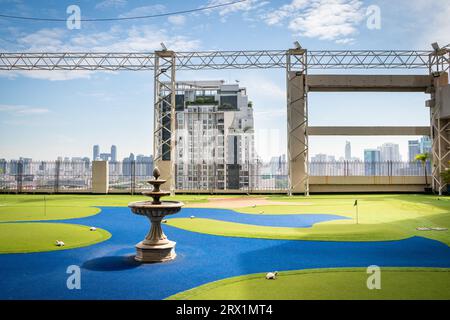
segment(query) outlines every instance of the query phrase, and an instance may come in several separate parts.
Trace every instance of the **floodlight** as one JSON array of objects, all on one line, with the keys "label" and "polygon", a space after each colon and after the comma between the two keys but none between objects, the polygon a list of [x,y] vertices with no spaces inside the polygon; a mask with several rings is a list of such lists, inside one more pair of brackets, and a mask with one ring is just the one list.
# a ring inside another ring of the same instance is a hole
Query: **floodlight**
[{"label": "floodlight", "polygon": [[167,51],[167,47],[165,46],[163,42],[160,43],[160,44],[162,48],[163,51]]},{"label": "floodlight", "polygon": [[440,49],[440,48],[437,42],[433,42],[435,43],[432,43],[431,47],[432,45],[432,47],[435,51],[439,51]]},{"label": "floodlight", "polygon": [[296,49],[302,49],[302,47],[298,41],[294,41],[294,45]]}]

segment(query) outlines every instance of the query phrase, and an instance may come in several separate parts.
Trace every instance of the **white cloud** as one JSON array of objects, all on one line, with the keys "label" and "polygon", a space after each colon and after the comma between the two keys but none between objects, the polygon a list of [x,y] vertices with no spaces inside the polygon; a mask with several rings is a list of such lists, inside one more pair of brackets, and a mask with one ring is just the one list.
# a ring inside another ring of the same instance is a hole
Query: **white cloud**
[{"label": "white cloud", "polygon": [[172,24],[178,26],[184,25],[186,21],[186,17],[183,15],[173,15],[168,17],[168,21]]},{"label": "white cloud", "polygon": [[[416,38],[418,48],[427,48],[431,49],[431,43],[437,41],[442,46],[449,44],[450,38],[450,6],[448,1],[438,1],[416,0],[410,0],[409,4],[410,4],[415,16],[417,16],[416,22],[420,27],[420,33]],[[426,15],[422,14],[425,12],[429,14]]]},{"label": "white cloud", "polygon": [[284,5],[264,16],[266,24],[271,25],[276,25],[287,24],[289,29],[296,35],[324,40],[330,40],[343,42],[349,41],[350,37],[358,33],[358,26],[364,18],[365,14],[362,1],[358,0],[293,0],[290,4]]},{"label": "white cloud", "polygon": [[165,12],[166,8],[165,6],[160,4],[156,4],[156,5],[143,6],[134,8],[127,12],[118,16],[121,18],[126,18],[131,17],[142,16],[160,14]]},{"label": "white cloud", "polygon": [[[227,15],[232,13],[241,12],[247,13],[252,10],[260,8],[268,4],[268,1],[256,0],[248,0],[244,2],[240,2],[230,5],[228,5],[211,9],[205,11],[207,14],[213,12],[218,12],[218,14],[224,18]],[[232,2],[229,0],[211,0],[204,6],[206,7],[215,6],[224,4]]]},{"label": "white cloud", "polygon": [[113,7],[117,8],[118,7],[122,7],[126,5],[127,4],[127,0],[105,0],[100,2],[94,7],[97,9],[104,9]]},{"label": "white cloud", "polygon": [[22,116],[33,115],[37,115],[44,114],[49,112],[49,110],[45,108],[39,108],[21,105],[8,105],[0,104],[0,112],[4,112],[15,115]]}]

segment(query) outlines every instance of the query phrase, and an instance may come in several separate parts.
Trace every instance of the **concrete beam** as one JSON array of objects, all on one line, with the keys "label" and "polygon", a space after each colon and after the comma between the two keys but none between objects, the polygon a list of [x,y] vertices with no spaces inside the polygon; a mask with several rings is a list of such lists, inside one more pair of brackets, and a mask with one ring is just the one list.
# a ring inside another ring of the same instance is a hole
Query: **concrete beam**
[{"label": "concrete beam", "polygon": [[309,136],[430,136],[431,127],[419,126],[388,127],[386,126],[378,127],[335,127],[329,126],[325,127],[319,126],[313,127],[308,127],[307,131]]},{"label": "concrete beam", "polygon": [[427,75],[307,75],[307,86],[310,92],[396,92],[426,92],[428,88],[432,86],[433,81],[431,76]]},{"label": "concrete beam", "polygon": [[356,192],[424,192],[424,177],[420,176],[340,176],[333,177],[329,176],[310,176],[310,190],[314,193],[333,193]]}]

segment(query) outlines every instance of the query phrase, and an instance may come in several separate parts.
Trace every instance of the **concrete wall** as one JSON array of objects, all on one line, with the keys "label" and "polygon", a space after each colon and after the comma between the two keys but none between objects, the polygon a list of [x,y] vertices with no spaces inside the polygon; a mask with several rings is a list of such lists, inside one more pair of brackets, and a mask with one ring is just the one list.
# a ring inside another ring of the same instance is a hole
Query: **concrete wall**
[{"label": "concrete wall", "polygon": [[[322,176],[310,176],[310,191],[314,193],[329,192],[392,192],[423,192],[425,185],[424,177],[416,176],[348,176],[344,177],[340,176],[336,177]],[[430,181],[430,177],[428,177],[428,181]]]},{"label": "concrete wall", "polygon": [[92,164],[92,193],[97,194],[95,193],[102,194],[106,194],[108,193],[109,185],[109,168],[108,161],[93,161]]}]

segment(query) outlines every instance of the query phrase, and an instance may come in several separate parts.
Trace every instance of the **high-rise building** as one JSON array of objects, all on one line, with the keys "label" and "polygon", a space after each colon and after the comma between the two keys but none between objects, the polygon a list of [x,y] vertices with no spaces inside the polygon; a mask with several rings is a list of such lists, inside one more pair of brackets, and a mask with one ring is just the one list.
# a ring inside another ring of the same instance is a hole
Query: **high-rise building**
[{"label": "high-rise building", "polygon": [[419,141],[420,149],[420,153],[431,153],[432,146],[432,142],[431,138],[427,136],[424,136],[420,138],[420,143]]},{"label": "high-rise building", "polygon": [[116,162],[117,160],[117,147],[114,145],[112,145],[111,148],[110,157],[110,159],[112,162]]},{"label": "high-rise building", "polygon": [[198,81],[194,82],[177,82],[176,107],[176,125],[177,129],[176,144],[176,188],[181,189],[240,189],[247,188],[255,183],[257,177],[255,171],[257,167],[253,165],[256,159],[254,148],[254,134],[253,109],[246,94],[246,89],[241,87],[237,84],[226,84],[222,81]]},{"label": "high-rise building", "polygon": [[401,158],[399,150],[399,146],[398,144],[390,143],[384,143],[379,147],[380,153],[380,161],[384,162],[385,161],[392,161],[396,162],[401,161]]},{"label": "high-rise building", "polygon": [[112,156],[108,153],[100,153],[99,159],[98,160],[106,161],[110,160],[110,156]]},{"label": "high-rise building", "polygon": [[366,176],[370,176],[379,175],[380,171],[381,150],[377,149],[365,149],[364,152],[364,156],[365,174]]},{"label": "high-rise building", "polygon": [[93,148],[93,158],[94,162],[95,160],[99,160],[100,154],[100,149],[99,145],[94,145]]},{"label": "high-rise building", "polygon": [[408,143],[408,159],[410,162],[414,162],[417,154],[420,154],[420,147],[419,140],[409,140]]},{"label": "high-rise building", "polygon": [[131,175],[133,170],[132,165],[135,159],[135,157],[133,153],[130,153],[130,156],[123,159],[122,168],[122,174],[128,176],[130,176]]},{"label": "high-rise building", "polygon": [[143,176],[150,177],[152,176],[153,166],[153,157],[151,156],[137,155],[136,158],[136,167],[135,171],[137,176]]},{"label": "high-rise building", "polygon": [[350,161],[352,159],[351,152],[351,145],[350,141],[346,141],[345,150],[345,160]]}]

